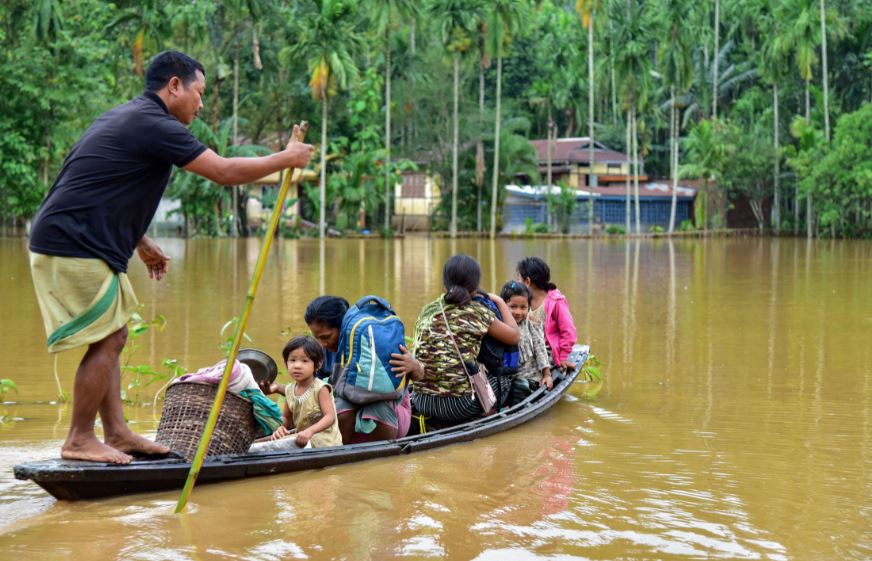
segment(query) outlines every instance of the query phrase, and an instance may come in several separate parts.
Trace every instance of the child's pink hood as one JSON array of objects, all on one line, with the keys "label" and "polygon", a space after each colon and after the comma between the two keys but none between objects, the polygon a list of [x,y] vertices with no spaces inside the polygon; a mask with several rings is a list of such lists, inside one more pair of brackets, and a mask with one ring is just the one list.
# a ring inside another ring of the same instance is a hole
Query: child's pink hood
[{"label": "child's pink hood", "polygon": [[544,303],[545,309],[544,336],[552,351],[552,359],[555,364],[559,364],[568,357],[577,338],[574,322],[565,297],[557,288],[548,292]]}]

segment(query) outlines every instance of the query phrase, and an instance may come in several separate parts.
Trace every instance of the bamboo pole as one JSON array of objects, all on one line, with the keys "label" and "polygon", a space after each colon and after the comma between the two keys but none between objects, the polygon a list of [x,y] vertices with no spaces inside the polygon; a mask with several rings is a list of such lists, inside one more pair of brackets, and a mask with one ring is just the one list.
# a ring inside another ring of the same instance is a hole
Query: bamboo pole
[{"label": "bamboo pole", "polygon": [[[295,169],[290,168],[285,175],[267,228],[246,298],[241,318],[238,322],[221,381],[218,387],[217,392],[186,481],[176,507],[175,513],[182,512],[199,474],[226,392],[232,370],[251,311],[256,293],[279,221]],[[292,140],[303,142],[308,128],[308,123],[303,120]]]}]

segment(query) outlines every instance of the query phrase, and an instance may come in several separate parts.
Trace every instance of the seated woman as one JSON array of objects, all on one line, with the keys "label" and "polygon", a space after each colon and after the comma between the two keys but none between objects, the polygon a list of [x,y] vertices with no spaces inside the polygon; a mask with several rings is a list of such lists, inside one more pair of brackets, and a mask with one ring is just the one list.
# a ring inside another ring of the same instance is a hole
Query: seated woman
[{"label": "seated woman", "polygon": [[[472,391],[463,363],[474,367],[483,337],[488,334],[503,343],[513,345],[519,342],[520,332],[505,302],[498,295],[488,294],[499,310],[504,320],[497,319],[495,313],[483,304],[471,299],[478,289],[481,273],[478,263],[469,255],[457,255],[448,259],[443,268],[444,295],[424,308],[416,323],[414,348],[417,359],[424,365],[423,379],[415,382],[411,398],[414,409],[421,414],[445,424],[456,424],[470,420],[483,414],[483,409],[477,400],[471,399]],[[511,383],[511,377],[487,376],[496,395],[503,394]],[[458,355],[452,336],[462,356]]]},{"label": "seated woman", "polygon": [[[339,420],[339,427],[345,444],[370,441],[395,439],[404,437],[408,432],[411,419],[411,407],[408,390],[401,398],[385,400],[361,405],[352,403],[339,396],[334,396]],[[307,307],[304,319],[315,338],[322,345],[324,356],[324,363],[318,373],[318,378],[328,379],[340,354],[338,346],[342,321],[349,308],[349,303],[341,297],[324,295],[314,299]],[[402,346],[399,353],[392,354],[391,364],[393,373],[398,377],[408,375],[413,380],[418,379],[423,373],[423,366]]]}]

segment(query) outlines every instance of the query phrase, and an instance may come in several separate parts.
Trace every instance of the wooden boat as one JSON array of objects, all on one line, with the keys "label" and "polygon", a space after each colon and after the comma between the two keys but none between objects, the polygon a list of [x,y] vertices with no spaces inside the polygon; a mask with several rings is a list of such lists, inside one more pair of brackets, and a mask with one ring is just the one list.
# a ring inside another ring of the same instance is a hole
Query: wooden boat
[{"label": "wooden boat", "polygon": [[[523,401],[494,415],[474,420],[464,424],[390,441],[355,444],[331,448],[251,453],[212,457],[205,460],[197,480],[201,484],[320,468],[370,459],[397,456],[457,443],[470,441],[507,430],[537,417],[553,406],[576,380],[589,352],[588,346],[577,345],[572,353],[577,357],[579,366],[575,371],[555,380],[552,391],[541,387]],[[191,464],[183,459],[164,458],[155,460],[136,460],[126,465],[58,459],[19,464],[13,468],[16,479],[33,481],[59,500],[91,499],[118,495],[169,490],[183,487]]]}]

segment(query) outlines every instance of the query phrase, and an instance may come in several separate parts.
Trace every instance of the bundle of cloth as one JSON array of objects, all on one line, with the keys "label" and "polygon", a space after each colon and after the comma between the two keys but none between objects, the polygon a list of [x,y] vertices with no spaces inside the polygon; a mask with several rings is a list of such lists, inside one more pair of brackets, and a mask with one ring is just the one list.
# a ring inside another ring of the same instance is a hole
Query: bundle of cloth
[{"label": "bundle of cloth", "polygon": [[[261,391],[248,365],[235,360],[231,372],[227,390],[251,403],[255,420],[264,435],[271,435],[282,423],[282,414],[280,408]],[[221,381],[226,365],[226,358],[211,366],[202,368],[193,373],[186,374],[174,380],[172,384],[186,382],[202,383],[218,385]]]}]

